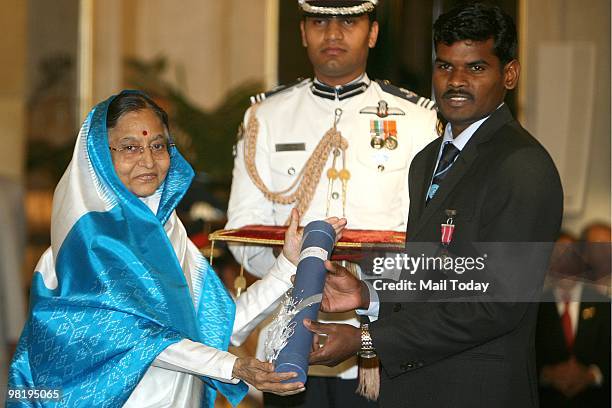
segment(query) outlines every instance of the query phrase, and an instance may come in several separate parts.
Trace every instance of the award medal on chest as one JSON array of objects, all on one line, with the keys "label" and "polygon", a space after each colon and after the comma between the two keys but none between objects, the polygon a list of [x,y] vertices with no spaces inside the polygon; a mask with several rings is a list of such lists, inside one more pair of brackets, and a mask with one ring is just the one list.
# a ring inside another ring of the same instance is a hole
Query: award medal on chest
[{"label": "award medal on chest", "polygon": [[454,223],[454,218],[458,212],[453,209],[448,209],[444,211],[447,217],[448,217],[446,223],[441,223],[441,244],[442,250],[441,254],[443,258],[448,257],[448,248],[452,240],[456,225]]},{"label": "award medal on chest", "polygon": [[370,120],[370,131],[371,139],[370,144],[372,148],[377,149],[381,149],[384,145],[384,139],[383,132],[380,125],[380,121],[374,120]]},{"label": "award medal on chest", "polygon": [[371,139],[370,144],[373,149],[380,149],[384,148],[390,150],[396,150],[398,146],[397,122],[393,120],[370,120],[370,131]]}]

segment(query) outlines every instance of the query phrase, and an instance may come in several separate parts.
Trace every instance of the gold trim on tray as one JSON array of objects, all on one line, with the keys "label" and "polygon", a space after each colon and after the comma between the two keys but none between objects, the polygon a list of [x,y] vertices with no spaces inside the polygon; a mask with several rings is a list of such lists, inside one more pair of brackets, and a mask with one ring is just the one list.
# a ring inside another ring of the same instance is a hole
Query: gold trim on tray
[{"label": "gold trim on tray", "polygon": [[[231,229],[229,230],[218,230],[208,235],[210,241],[220,241],[264,245],[284,245],[284,240],[275,239],[257,238],[238,236],[231,236],[241,230],[239,229]],[[371,243],[353,242],[340,241],[336,245],[337,248],[372,248],[376,247],[395,248],[402,249],[405,244],[405,239],[400,242],[375,242]],[[398,236],[404,234],[397,232]]]}]

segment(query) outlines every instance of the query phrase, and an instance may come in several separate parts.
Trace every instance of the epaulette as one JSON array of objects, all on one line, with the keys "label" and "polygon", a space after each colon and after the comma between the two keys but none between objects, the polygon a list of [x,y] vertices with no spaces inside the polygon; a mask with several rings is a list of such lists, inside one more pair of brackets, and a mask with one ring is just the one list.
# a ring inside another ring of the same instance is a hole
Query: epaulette
[{"label": "epaulette", "polygon": [[278,86],[269,91],[260,93],[256,95],[250,97],[251,104],[255,104],[261,102],[269,97],[299,85],[304,81],[304,78],[298,78],[297,80],[288,84]]},{"label": "epaulette", "polygon": [[436,106],[435,102],[427,98],[422,97],[411,91],[391,84],[388,80],[376,80],[382,90],[386,92],[409,101],[417,105],[431,110],[435,110]]}]

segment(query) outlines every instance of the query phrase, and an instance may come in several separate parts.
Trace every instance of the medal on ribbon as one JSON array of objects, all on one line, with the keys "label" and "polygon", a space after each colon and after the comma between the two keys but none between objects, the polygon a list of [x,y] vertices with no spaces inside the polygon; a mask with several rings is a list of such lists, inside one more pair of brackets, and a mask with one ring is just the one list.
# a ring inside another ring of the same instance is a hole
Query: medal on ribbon
[{"label": "medal on ribbon", "polygon": [[384,121],[384,129],[387,136],[385,139],[385,147],[390,150],[394,150],[398,147],[397,132],[397,125],[395,121]]},{"label": "medal on ribbon", "polygon": [[384,144],[384,135],[383,128],[381,125],[381,121],[375,120],[370,120],[370,127],[371,141],[370,143],[372,148],[377,149],[381,149]]},{"label": "medal on ribbon", "polygon": [[442,256],[444,257],[448,256],[448,247],[452,241],[453,236],[455,228],[454,219],[457,213],[457,211],[453,209],[448,209],[444,211],[448,217],[446,223],[441,223],[441,236]]},{"label": "medal on ribbon", "polygon": [[370,122],[371,146],[376,149],[380,149],[384,147],[389,150],[394,150],[398,147],[397,130],[397,123],[393,120],[371,120]]}]

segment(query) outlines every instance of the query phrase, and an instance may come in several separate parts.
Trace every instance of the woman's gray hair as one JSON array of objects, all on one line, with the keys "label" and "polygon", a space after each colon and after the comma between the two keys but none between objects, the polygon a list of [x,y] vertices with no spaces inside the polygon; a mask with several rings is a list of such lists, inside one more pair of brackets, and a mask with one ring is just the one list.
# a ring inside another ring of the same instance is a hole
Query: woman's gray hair
[{"label": "woman's gray hair", "polygon": [[169,136],[169,122],[167,113],[156,103],[149,97],[146,94],[133,92],[122,92],[109,104],[106,121],[106,125],[107,129],[111,129],[115,127],[121,116],[127,113],[149,109],[153,111],[159,118],[163,124]]}]

